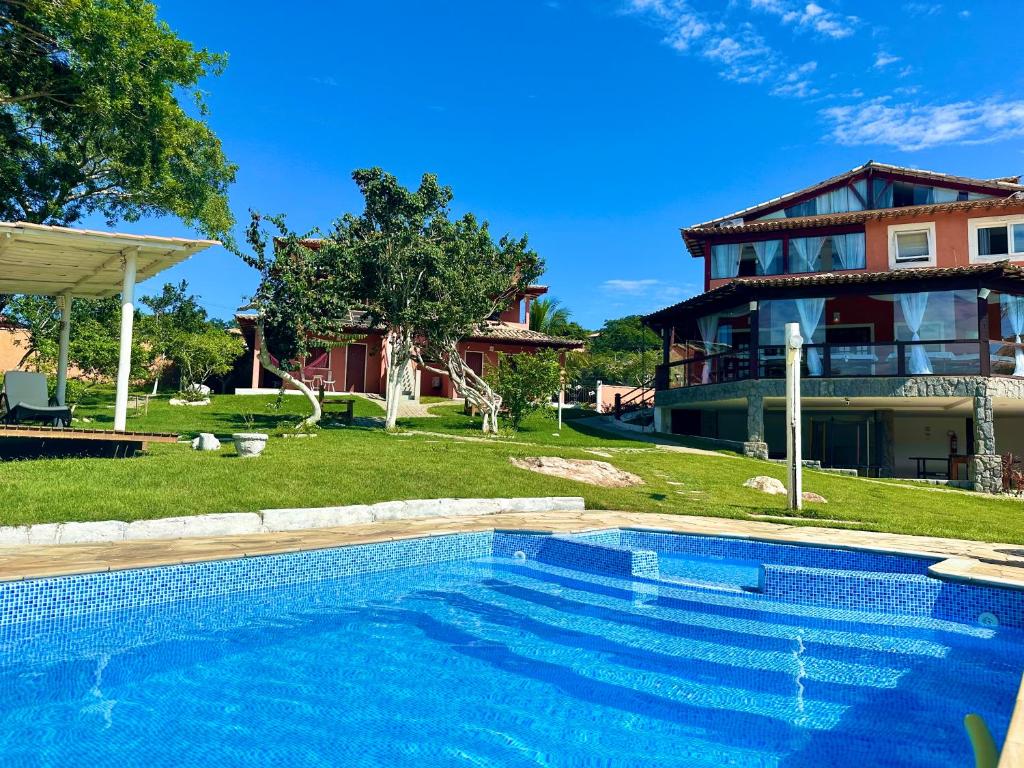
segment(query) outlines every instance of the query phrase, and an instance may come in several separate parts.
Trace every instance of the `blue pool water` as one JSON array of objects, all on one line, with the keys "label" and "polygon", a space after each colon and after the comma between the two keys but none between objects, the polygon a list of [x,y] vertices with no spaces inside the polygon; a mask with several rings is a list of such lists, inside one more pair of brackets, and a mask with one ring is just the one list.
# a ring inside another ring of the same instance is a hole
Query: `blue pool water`
[{"label": "blue pool water", "polygon": [[[1024,638],[1018,628],[991,628],[930,616],[858,612],[796,601],[770,600],[755,592],[683,585],[678,578],[720,586],[750,585],[751,560],[702,558],[665,551],[657,553],[664,578],[638,577],[539,562],[516,539],[512,556],[477,555],[386,571],[382,554],[366,554],[361,572],[237,593],[179,599],[99,612],[67,610],[51,589],[0,595],[8,611],[20,594],[31,594],[30,620],[0,627],[0,765],[7,766],[437,766],[848,766],[971,766],[961,721],[967,711],[983,714],[1000,742],[1005,735],[1024,661]],[[163,570],[161,589],[197,581],[185,567]],[[107,574],[95,594],[107,600],[122,584]],[[209,566],[223,584],[235,577],[219,566]],[[279,560],[293,573],[303,554]],[[137,579],[126,582],[137,596],[145,592]],[[267,567],[244,562],[222,568]]]}]

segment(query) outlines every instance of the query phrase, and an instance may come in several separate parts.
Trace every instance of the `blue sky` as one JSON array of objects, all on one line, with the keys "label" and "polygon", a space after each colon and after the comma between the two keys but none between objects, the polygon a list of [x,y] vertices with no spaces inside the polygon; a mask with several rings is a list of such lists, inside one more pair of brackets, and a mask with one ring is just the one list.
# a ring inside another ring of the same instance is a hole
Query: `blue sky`
[{"label": "blue sky", "polygon": [[[471,210],[490,221],[494,232],[526,233],[548,264],[544,281],[582,324],[596,328],[607,318],[657,309],[701,290],[701,266],[684,252],[678,229],[812,183],[871,159],[985,178],[1024,172],[1024,69],[1013,64],[1024,8],[1019,0],[923,1],[783,0],[516,0],[512,2],[248,2],[243,13],[236,3],[159,2],[161,17],[192,43],[229,54],[226,73],[203,84],[209,94],[210,120],[240,172],[230,195],[237,219],[244,224],[247,208],[287,213],[294,229],[327,226],[339,214],[362,207],[349,174],[353,168],[379,164],[411,186],[428,170],[454,188],[456,212]],[[220,248],[201,254],[152,282],[185,278],[213,315],[227,317],[255,288],[254,273]],[[169,218],[119,225],[118,230],[182,235],[188,230]]]}]

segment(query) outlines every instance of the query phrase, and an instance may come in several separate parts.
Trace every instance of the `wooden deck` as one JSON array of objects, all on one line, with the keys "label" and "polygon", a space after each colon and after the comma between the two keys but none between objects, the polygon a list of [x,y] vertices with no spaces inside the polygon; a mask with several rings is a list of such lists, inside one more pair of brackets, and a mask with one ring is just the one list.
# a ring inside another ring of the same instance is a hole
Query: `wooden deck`
[{"label": "wooden deck", "polygon": [[176,443],[180,437],[176,434],[132,431],[120,432],[101,429],[84,429],[29,425],[0,425],[0,458],[25,458],[67,456],[123,457],[132,455],[141,450],[145,450],[148,443]]}]

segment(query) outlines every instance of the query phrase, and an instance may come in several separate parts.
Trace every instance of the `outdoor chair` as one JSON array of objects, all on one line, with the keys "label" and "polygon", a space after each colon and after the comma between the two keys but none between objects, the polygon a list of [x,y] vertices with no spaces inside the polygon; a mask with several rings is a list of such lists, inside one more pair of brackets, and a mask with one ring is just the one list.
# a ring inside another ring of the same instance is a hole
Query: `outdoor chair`
[{"label": "outdoor chair", "polygon": [[55,398],[49,398],[46,375],[42,373],[19,371],[7,371],[4,376],[3,389],[0,395],[0,413],[4,422],[8,424],[15,424],[27,421],[48,423],[57,426],[70,426],[72,417],[71,409],[58,404]]}]

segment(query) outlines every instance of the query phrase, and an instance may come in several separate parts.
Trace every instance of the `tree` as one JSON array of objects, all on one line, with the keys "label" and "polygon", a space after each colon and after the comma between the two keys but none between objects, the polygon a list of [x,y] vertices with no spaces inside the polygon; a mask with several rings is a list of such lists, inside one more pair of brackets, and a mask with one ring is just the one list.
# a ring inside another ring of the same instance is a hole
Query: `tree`
[{"label": "tree", "polygon": [[440,248],[441,229],[447,222],[447,206],[452,197],[450,189],[439,184],[435,176],[425,173],[416,192],[404,188],[394,176],[378,168],[355,170],[353,177],[365,200],[364,212],[358,216],[347,214],[337,221],[329,239],[348,255],[355,278],[352,295],[367,313],[372,326],[384,329],[387,367],[385,428],[394,429],[403,386],[412,386],[409,380],[418,324],[433,312],[434,304],[428,285],[442,260]]},{"label": "tree", "polygon": [[656,352],[661,349],[661,341],[657,334],[642,324],[642,319],[640,315],[630,315],[620,318],[606,321],[590,345],[590,350],[596,353],[611,352],[639,352],[643,349]]},{"label": "tree", "polygon": [[529,329],[552,336],[581,339],[589,337],[589,332],[577,323],[571,320],[571,313],[567,308],[563,307],[558,299],[552,298],[534,299],[530,305],[529,320]]},{"label": "tree", "polygon": [[502,399],[502,403],[507,413],[507,417],[513,429],[518,430],[524,418],[529,414],[548,405],[561,388],[561,369],[557,353],[552,350],[543,350],[533,354],[506,355],[500,352],[498,365],[488,374],[493,386]]},{"label": "tree", "polygon": [[[234,181],[236,168],[225,158],[220,142],[204,120],[207,112],[199,82],[204,77],[221,73],[226,57],[194,48],[156,18],[156,7],[147,0],[0,0],[0,219],[68,225],[90,214],[132,221],[146,215],[172,214],[212,236],[227,237],[233,222],[225,190]],[[199,117],[191,117],[181,105],[180,98],[192,102]]]},{"label": "tree", "polygon": [[353,288],[351,253],[332,240],[311,241],[311,235],[299,236],[288,228],[283,215],[265,217],[272,230],[265,227],[260,214],[252,212],[246,237],[252,252],[246,253],[236,249],[236,254],[260,273],[260,281],[250,307],[256,311],[256,335],[260,350],[260,362],[263,367],[301,391],[311,403],[313,412],[299,426],[314,424],[320,420],[322,412],[316,394],[291,372],[307,357],[311,343],[321,347],[329,340],[345,340],[344,325],[350,309],[350,296],[359,295]]},{"label": "tree", "polygon": [[150,309],[150,314],[140,317],[139,334],[149,346],[154,356],[154,377],[152,394],[156,395],[161,374],[169,363],[182,363],[176,352],[180,347],[180,339],[183,335],[203,333],[212,326],[223,329],[222,322],[208,320],[206,311],[199,305],[197,297],[188,293],[188,282],[183,280],[179,284],[165,283],[159,295],[142,296],[141,303]]},{"label": "tree", "polygon": [[[94,383],[112,378],[117,374],[119,356],[120,300],[115,297],[106,299],[78,299],[72,303],[71,323],[73,330],[69,345],[69,364],[80,371],[80,377]],[[56,370],[59,344],[60,314],[57,302],[53,297],[12,296],[6,308],[7,315],[27,329],[29,339],[19,365],[30,362],[40,370],[51,372]],[[153,358],[152,350],[137,336],[133,341],[131,377],[143,378]]]},{"label": "tree", "polygon": [[337,221],[329,239],[346,253],[355,279],[350,297],[368,316],[372,325],[384,329],[387,359],[386,428],[394,428],[403,387],[411,385],[411,363],[415,357],[428,366],[427,357],[435,355],[459,392],[479,402],[491,416],[498,410],[489,384],[470,370],[457,352],[457,341],[502,308],[543,270],[539,257],[528,249],[526,239],[503,238],[496,246],[487,227],[470,214],[454,222],[449,219],[450,188],[440,185],[434,175],[425,173],[415,192],[403,187],[394,176],[378,168],[356,170],[352,176],[366,200],[364,212],[358,216],[348,214]]},{"label": "tree", "polygon": [[233,363],[244,353],[244,343],[241,337],[214,326],[210,325],[197,332],[178,332],[174,338],[174,360],[181,372],[181,389],[187,392],[202,384],[211,376],[221,376],[231,371]]},{"label": "tree", "polygon": [[483,415],[482,423],[483,431],[496,433],[502,400],[485,376],[480,376],[469,367],[458,348],[460,340],[487,323],[489,318],[505,309],[544,269],[538,254],[528,248],[527,238],[514,239],[506,235],[496,245],[491,237],[487,223],[478,224],[474,216],[468,214],[458,221],[438,227],[440,245],[438,267],[426,282],[433,301],[432,310],[417,321],[415,356],[420,365],[427,370],[448,375],[456,392],[478,408]]}]

